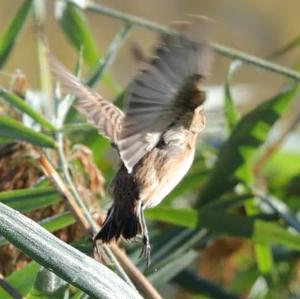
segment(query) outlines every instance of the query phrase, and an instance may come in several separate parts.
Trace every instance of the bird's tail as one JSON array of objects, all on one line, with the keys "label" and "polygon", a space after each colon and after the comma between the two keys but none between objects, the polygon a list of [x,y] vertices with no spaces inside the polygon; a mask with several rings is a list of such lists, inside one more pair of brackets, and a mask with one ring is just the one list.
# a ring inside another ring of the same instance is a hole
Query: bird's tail
[{"label": "bird's tail", "polygon": [[128,212],[126,213],[122,212],[113,205],[109,210],[105,221],[101,229],[97,234],[94,239],[94,241],[100,240],[104,243],[107,243],[114,239],[117,240],[122,236],[123,238],[128,240],[133,238],[137,235],[141,233],[141,226],[139,217],[137,211]]}]

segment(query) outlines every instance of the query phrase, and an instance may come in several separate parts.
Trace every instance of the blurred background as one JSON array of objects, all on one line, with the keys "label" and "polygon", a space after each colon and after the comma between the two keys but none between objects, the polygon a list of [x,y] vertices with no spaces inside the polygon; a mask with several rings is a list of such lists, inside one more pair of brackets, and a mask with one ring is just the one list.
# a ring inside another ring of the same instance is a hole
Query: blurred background
[{"label": "blurred background", "polygon": [[[249,0],[245,1],[231,0],[219,1],[215,0],[209,1],[175,1],[171,0],[163,1],[119,1],[97,0],[99,4],[106,5],[121,11],[165,25],[170,25],[173,21],[184,20],[188,14],[199,14],[211,19],[211,40],[263,58],[267,58],[298,35],[300,22],[298,14],[299,2],[295,0],[290,0],[288,5],[281,1],[267,0],[262,2]],[[285,77],[251,66],[244,65],[233,79],[233,94],[236,98],[240,110],[247,111],[258,103],[275,94],[280,87],[287,82]],[[139,66],[133,56],[132,49],[134,45],[138,45],[146,56],[150,56],[159,34],[135,26],[119,52],[109,71],[120,90],[127,86],[138,70]],[[0,73],[0,79],[5,85],[11,80],[10,76],[19,68],[26,74],[29,87],[35,89],[38,85],[39,70],[36,56],[35,33],[33,19],[28,22],[26,31],[22,35],[7,64],[4,72]],[[72,47],[55,18],[54,1],[47,1],[45,13],[45,30],[51,51],[69,68],[73,69],[78,56],[76,50]],[[209,89],[209,99],[206,104],[214,111],[221,111],[220,115],[215,115],[213,121],[222,122],[223,88],[224,80],[231,60],[216,54],[211,76],[208,83]],[[85,14],[101,53],[105,53],[114,36],[119,30],[121,22],[107,16],[87,12]],[[2,1],[0,15],[0,28],[4,26],[16,12],[21,0]],[[289,51],[286,55],[282,55],[274,61],[289,67],[295,67],[300,61],[298,51]],[[100,82],[95,89],[111,101],[117,94]],[[292,111],[296,111],[300,105],[296,104]]]},{"label": "blurred background", "polygon": [[[192,0],[184,1],[176,0],[154,1],[132,0],[123,1],[111,0],[97,1],[99,3],[156,22],[167,25],[176,20],[184,20],[188,14],[197,14],[205,16],[212,20],[212,40],[260,57],[267,57],[299,34],[299,0],[289,0],[288,5],[284,2],[279,0],[247,0],[243,1],[233,0],[220,1],[216,0],[204,1]],[[131,42],[137,42],[145,52],[149,55],[158,35],[142,28],[135,28],[110,69],[114,78],[121,86],[125,86],[136,71],[137,66],[132,57],[131,48]],[[26,30],[22,35],[6,66],[6,71],[13,73],[17,67],[25,72],[32,87],[37,87],[38,69],[36,58],[36,49],[34,41],[34,24],[30,21]],[[68,67],[73,68],[77,55],[66,39],[54,16],[54,1],[47,1],[45,29],[52,50]],[[86,16],[91,27],[100,50],[104,53],[119,28],[120,22],[112,18],[90,12],[86,12]],[[239,75],[237,80],[257,87],[257,91],[264,92],[272,94],[272,88],[281,83],[283,79],[279,76],[262,70],[258,71],[252,67],[246,67]],[[14,16],[18,7],[23,1],[19,0],[7,1],[1,0],[0,29]],[[229,60],[217,56],[215,61],[210,84],[223,84],[224,76],[227,70]],[[278,60],[284,65],[293,67],[298,54],[293,51]]]}]

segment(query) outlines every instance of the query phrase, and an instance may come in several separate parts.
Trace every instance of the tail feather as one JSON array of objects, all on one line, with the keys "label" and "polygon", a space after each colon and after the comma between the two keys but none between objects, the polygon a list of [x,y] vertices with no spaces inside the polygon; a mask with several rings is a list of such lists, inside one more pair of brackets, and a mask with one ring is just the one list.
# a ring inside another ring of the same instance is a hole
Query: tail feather
[{"label": "tail feather", "polygon": [[141,233],[141,226],[140,221],[138,216],[136,212],[125,213],[127,214],[121,213],[112,206],[109,210],[105,221],[101,229],[97,234],[93,240],[100,240],[104,243],[107,243],[114,239],[117,240],[122,236],[123,238],[128,240],[133,238],[137,235]]}]

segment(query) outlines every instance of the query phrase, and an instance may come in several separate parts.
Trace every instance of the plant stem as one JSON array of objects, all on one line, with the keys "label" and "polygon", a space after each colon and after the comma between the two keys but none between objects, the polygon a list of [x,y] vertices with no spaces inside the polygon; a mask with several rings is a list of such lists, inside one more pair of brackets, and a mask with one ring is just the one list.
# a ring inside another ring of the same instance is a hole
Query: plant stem
[{"label": "plant stem", "polygon": [[[295,80],[300,81],[300,73],[293,70],[258,57],[223,45],[222,44],[211,42],[211,48],[218,53],[231,59],[237,59],[249,64],[251,64],[265,69],[285,76]],[[128,22],[134,25],[148,29],[156,32],[163,33],[176,34],[177,32],[169,27],[132,15],[124,13],[120,11],[101,5],[93,3],[86,3],[86,4],[78,8],[106,15],[122,21]],[[76,5],[75,0],[63,0],[66,2]]]}]

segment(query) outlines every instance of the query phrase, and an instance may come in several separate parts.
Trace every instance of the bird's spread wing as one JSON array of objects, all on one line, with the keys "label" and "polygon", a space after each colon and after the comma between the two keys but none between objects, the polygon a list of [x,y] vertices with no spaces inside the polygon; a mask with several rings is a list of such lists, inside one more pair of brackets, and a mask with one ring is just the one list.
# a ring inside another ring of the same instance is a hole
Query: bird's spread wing
[{"label": "bird's spread wing", "polygon": [[128,108],[118,144],[121,157],[129,173],[144,155],[155,147],[165,130],[190,108],[189,100],[189,96],[185,96],[184,100],[179,99],[179,94],[186,85],[188,79],[195,76],[202,79],[205,78],[209,70],[210,59],[209,48],[206,42],[196,42],[188,38],[184,35],[165,35],[156,50],[154,59],[150,61],[148,68],[140,73],[129,87],[127,99],[128,103]]},{"label": "bird's spread wing", "polygon": [[52,70],[66,91],[76,97],[75,107],[86,116],[88,121],[98,129],[100,133],[111,140],[114,145],[117,145],[122,126],[122,124],[124,117],[124,113],[113,104],[104,99],[98,94],[80,82],[80,80],[72,74],[58,61],[49,53],[49,62]]}]

